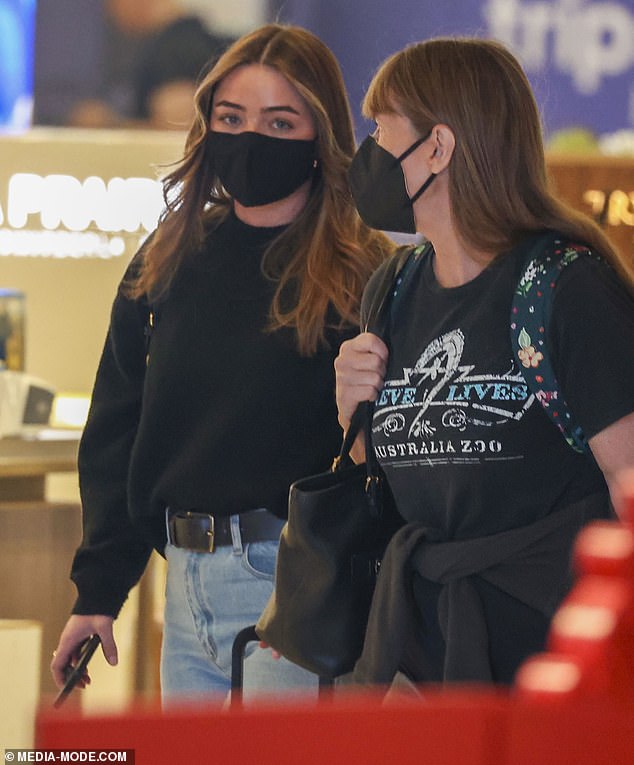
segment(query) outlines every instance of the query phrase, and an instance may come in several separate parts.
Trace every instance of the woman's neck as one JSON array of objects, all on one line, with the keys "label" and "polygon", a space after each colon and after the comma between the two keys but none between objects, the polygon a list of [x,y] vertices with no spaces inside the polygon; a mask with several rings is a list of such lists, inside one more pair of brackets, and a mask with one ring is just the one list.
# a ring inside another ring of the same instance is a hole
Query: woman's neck
[{"label": "woman's neck", "polygon": [[441,287],[447,288],[458,287],[476,278],[493,261],[494,255],[480,250],[466,242],[459,234],[452,212],[450,200],[447,173],[443,172],[438,175],[435,183],[430,187],[427,199],[423,196],[415,203],[414,210],[418,230],[433,244],[435,255],[433,267],[436,280]]},{"label": "woman's neck", "polygon": [[494,256],[463,243],[453,235],[432,239],[435,256],[433,265],[435,278],[440,286],[444,288],[449,288],[461,286],[475,279],[493,260]]}]

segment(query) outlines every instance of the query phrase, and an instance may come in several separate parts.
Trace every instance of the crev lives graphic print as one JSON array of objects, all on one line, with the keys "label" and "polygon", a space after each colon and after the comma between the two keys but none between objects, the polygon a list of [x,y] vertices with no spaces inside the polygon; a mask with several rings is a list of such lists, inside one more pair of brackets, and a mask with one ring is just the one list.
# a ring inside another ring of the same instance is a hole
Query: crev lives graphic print
[{"label": "crev lives graphic print", "polygon": [[384,463],[402,467],[414,464],[437,464],[478,462],[482,459],[517,459],[520,455],[505,454],[500,427],[510,421],[520,421],[534,400],[521,373],[510,358],[508,370],[502,373],[481,371],[473,364],[461,364],[465,342],[463,331],[455,329],[433,340],[425,349],[412,367],[403,369],[403,378],[387,380],[376,402],[373,429],[377,457]]}]

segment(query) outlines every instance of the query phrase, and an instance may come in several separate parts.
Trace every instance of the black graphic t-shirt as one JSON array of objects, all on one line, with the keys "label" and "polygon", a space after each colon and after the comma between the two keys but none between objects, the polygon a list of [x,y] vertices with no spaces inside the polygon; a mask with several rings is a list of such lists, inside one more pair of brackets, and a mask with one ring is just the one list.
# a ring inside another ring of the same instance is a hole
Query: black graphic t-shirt
[{"label": "black graphic t-shirt", "polygon": [[[528,524],[594,491],[606,492],[605,514],[609,515],[607,491],[601,471],[590,457],[573,451],[533,397],[513,356],[509,330],[512,296],[521,272],[525,252],[521,247],[494,262],[471,282],[455,288],[440,288],[433,271],[433,251],[425,252],[413,266],[393,308],[389,333],[390,359],[384,388],[376,403],[372,435],[376,454],[386,474],[404,519],[424,523],[438,540],[479,537]],[[634,410],[634,303],[609,267],[584,256],[568,267],[556,283],[547,344],[563,393],[588,438]]]}]

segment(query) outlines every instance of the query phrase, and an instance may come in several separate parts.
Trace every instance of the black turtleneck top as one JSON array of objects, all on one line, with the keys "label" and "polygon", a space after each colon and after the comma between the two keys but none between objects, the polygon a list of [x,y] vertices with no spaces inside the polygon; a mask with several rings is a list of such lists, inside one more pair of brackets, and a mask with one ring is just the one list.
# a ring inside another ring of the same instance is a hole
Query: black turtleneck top
[{"label": "black turtleneck top", "polygon": [[70,573],[79,593],[74,613],[117,615],[129,591],[141,575],[152,549],[165,549],[165,507],[201,510],[224,516],[263,507],[285,518],[289,485],[297,478],[327,469],[341,442],[335,403],[333,362],[342,340],[356,332],[329,333],[329,345],[310,357],[299,355],[293,330],[268,331],[268,316],[275,285],[261,273],[263,251],[283,229],[250,227],[231,215],[207,239],[203,250],[180,267],[166,298],[161,301],[148,349],[146,342],[149,308],[146,301],[129,299],[120,288],[114,302],[109,330],[96,378],[89,416],[80,446],[79,465],[84,534]]}]

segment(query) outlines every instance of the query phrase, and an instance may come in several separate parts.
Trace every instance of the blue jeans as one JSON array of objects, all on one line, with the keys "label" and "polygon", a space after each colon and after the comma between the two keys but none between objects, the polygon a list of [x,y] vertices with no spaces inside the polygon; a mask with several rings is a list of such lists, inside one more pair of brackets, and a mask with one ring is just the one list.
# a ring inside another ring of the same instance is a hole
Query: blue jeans
[{"label": "blue jeans", "polygon": [[[237,516],[232,518],[233,546],[220,546],[212,553],[198,553],[168,544],[166,548],[167,568],[166,599],[161,664],[161,685],[163,702],[212,695],[226,697],[231,687],[231,650],[234,638],[241,629],[255,623],[272,593],[278,541],[268,541],[246,544],[241,543]],[[284,659],[274,659],[270,650],[252,642],[245,653],[243,690],[245,702],[256,697],[286,694],[296,691],[316,698],[318,677]]]}]

